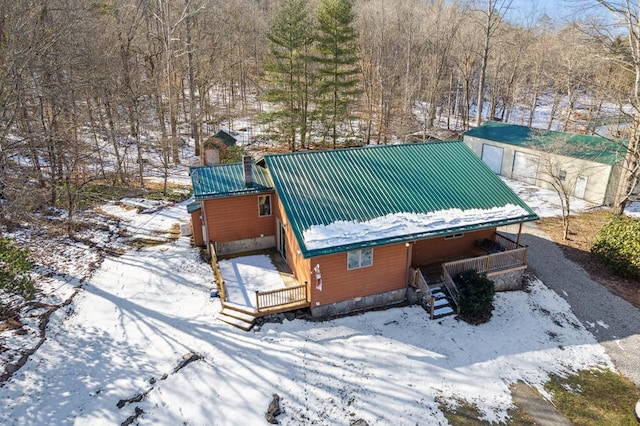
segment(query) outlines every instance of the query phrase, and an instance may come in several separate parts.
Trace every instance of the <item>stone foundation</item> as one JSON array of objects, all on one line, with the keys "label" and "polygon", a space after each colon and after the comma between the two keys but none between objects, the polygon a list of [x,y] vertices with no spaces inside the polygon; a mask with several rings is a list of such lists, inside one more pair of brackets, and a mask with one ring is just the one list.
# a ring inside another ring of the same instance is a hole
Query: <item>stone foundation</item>
[{"label": "stone foundation", "polygon": [[362,297],[356,299],[324,305],[310,307],[311,313],[314,318],[320,318],[340,315],[363,310],[395,304],[406,300],[406,289],[403,289]]},{"label": "stone foundation", "polygon": [[500,291],[504,291],[521,290],[523,287],[523,275],[526,267],[523,267],[515,270],[511,270],[504,272],[500,272],[490,273],[486,275],[490,280],[494,281],[495,287],[496,292]]},{"label": "stone foundation", "polygon": [[269,249],[276,246],[275,236],[266,236],[262,237],[223,243],[215,243],[217,255],[224,255]]}]

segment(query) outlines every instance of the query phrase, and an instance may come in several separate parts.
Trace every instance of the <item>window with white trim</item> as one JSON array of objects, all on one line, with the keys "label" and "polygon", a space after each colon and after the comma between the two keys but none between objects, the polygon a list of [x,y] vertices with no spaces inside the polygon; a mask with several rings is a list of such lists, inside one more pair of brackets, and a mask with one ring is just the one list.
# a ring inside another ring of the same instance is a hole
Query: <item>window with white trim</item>
[{"label": "window with white trim", "polygon": [[447,235],[443,238],[446,240],[453,239],[462,238],[464,234],[462,233],[456,233],[458,234],[453,234]]},{"label": "window with white trim", "polygon": [[373,260],[373,248],[367,248],[365,249],[355,250],[347,252],[347,270],[362,268],[372,266]]},{"label": "window with white trim", "polygon": [[260,217],[267,216],[271,216],[271,196],[269,195],[262,195],[258,197],[259,211],[259,215]]}]

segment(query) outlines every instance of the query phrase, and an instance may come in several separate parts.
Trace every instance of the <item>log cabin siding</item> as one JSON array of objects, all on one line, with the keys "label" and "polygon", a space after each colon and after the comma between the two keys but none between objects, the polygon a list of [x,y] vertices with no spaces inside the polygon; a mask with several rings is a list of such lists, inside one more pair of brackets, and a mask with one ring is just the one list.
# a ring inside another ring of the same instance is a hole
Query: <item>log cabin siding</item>
[{"label": "log cabin siding", "polygon": [[273,214],[274,194],[271,192],[272,216],[260,217],[258,207],[258,195],[254,194],[242,196],[203,200],[206,217],[209,241],[222,243],[242,240],[275,235],[275,215]]},{"label": "log cabin siding", "polygon": [[347,270],[347,252],[312,258],[310,263],[311,269],[319,263],[322,279],[322,292],[316,288],[315,276],[312,276],[311,289],[311,306],[324,305],[405,288],[407,265],[407,254],[408,248],[403,244],[373,247],[373,266]]},{"label": "log cabin siding", "polygon": [[[297,240],[293,234],[291,227],[287,226],[284,229],[286,241],[286,261],[297,280],[300,284],[310,283],[310,260],[302,256]],[[272,201],[274,210],[274,214],[282,223],[286,224],[290,223],[284,212],[284,209],[279,198],[276,194]]]},{"label": "log cabin siding", "polygon": [[416,266],[424,265],[451,260],[456,257],[462,258],[474,251],[478,249],[475,245],[476,240],[488,239],[493,240],[497,228],[491,228],[483,230],[463,234],[460,238],[445,239],[445,237],[438,237],[417,241],[413,246],[413,265]]},{"label": "log cabin siding", "polygon": [[201,216],[202,210],[200,209],[191,213],[191,223],[193,239],[195,246],[201,246],[205,245],[203,237],[202,225]]}]

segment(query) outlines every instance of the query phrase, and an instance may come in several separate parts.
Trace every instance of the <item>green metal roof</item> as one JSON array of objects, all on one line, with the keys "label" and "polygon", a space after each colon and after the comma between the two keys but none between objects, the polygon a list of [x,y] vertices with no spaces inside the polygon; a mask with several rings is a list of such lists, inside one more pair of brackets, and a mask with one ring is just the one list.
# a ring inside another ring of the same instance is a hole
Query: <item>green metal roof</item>
[{"label": "green metal roof", "polygon": [[273,189],[273,184],[268,174],[265,169],[252,163],[253,177],[253,184],[249,186],[245,185],[242,163],[232,163],[209,166],[198,166],[190,167],[190,174],[194,191],[194,196],[196,200],[246,194],[269,191]]},{"label": "green metal roof", "polygon": [[194,202],[192,202],[188,204],[187,205],[187,212],[190,214],[201,209],[201,203],[198,201]]},{"label": "green metal roof", "polygon": [[214,136],[220,140],[228,147],[232,146],[236,144],[236,140],[235,138],[224,131],[223,130],[219,130]]},{"label": "green metal roof", "polygon": [[[371,147],[274,155],[265,155],[264,160],[304,256],[309,257],[366,247],[473,230],[538,219],[534,212],[461,141]],[[337,247],[309,250],[305,247],[303,233],[313,225],[328,225],[337,221],[353,221],[364,222],[394,213],[429,213],[456,208],[464,210],[502,207],[508,204],[520,206],[529,214],[498,223],[494,222],[377,240],[373,235],[371,241]]]},{"label": "green metal roof", "polygon": [[476,128],[467,131],[465,135],[526,148],[552,152],[561,155],[612,165],[623,159],[626,152],[626,143],[596,136],[537,129],[524,126],[489,121]]}]

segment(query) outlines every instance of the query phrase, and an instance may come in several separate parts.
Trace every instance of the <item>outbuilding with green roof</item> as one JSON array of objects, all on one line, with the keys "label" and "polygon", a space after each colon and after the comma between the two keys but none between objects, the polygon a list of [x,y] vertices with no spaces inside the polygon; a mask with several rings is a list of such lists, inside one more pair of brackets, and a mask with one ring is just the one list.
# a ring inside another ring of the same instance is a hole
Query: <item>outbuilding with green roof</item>
[{"label": "outbuilding with green roof", "polygon": [[[538,219],[536,214],[461,141],[451,142],[423,143],[266,155],[255,164],[246,159],[244,163],[191,168],[195,199],[201,203],[205,244],[219,255],[232,254],[273,247],[287,264],[296,279],[306,287],[306,304],[314,315],[325,316],[406,300],[409,288],[419,288],[418,294],[433,307],[435,303],[428,282],[446,275],[443,265],[449,265],[452,274],[461,268],[475,268],[502,278],[500,289],[519,287],[526,264],[526,249],[518,243],[522,223]],[[510,239],[498,231],[498,227],[515,225],[516,238]]]},{"label": "outbuilding with green roof", "polygon": [[610,205],[614,199],[626,150],[626,143],[597,136],[537,129],[524,126],[490,121],[464,133],[464,141],[496,174],[552,190],[560,187],[576,197],[598,205]]}]

